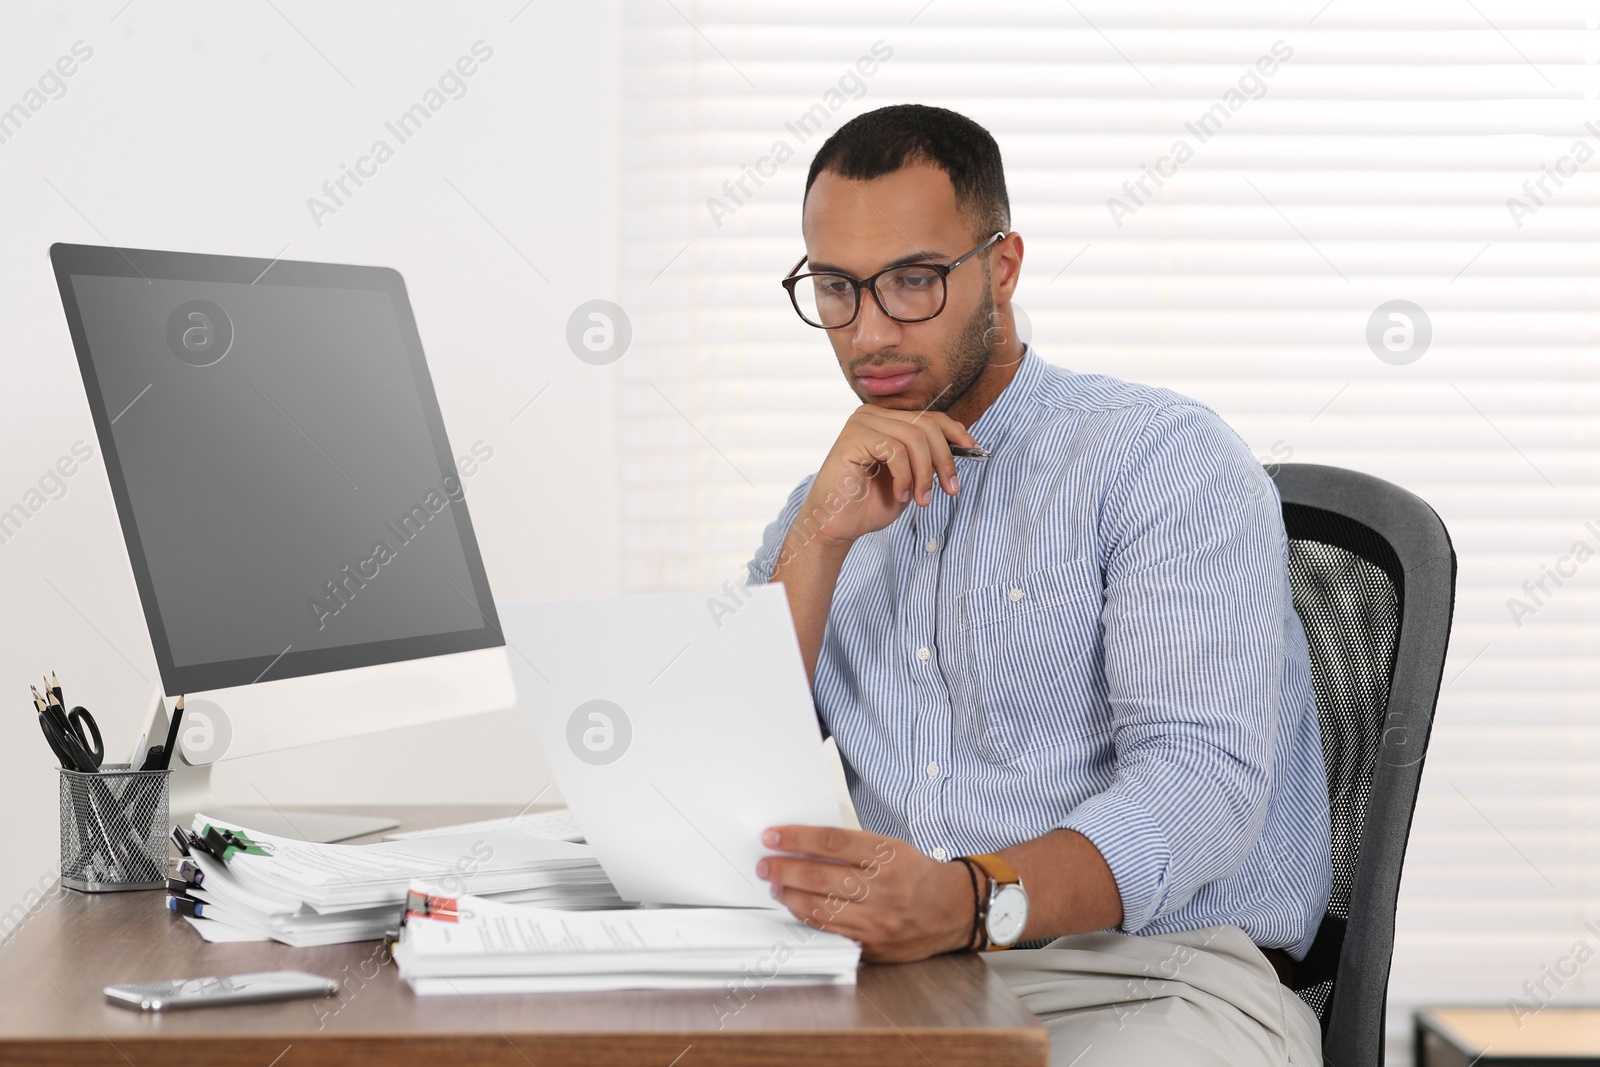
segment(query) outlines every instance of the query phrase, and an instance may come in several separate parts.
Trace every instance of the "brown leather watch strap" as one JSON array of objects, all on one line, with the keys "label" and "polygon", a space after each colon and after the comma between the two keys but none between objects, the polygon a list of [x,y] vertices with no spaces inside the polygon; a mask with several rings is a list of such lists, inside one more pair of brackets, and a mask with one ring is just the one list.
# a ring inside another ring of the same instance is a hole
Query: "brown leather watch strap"
[{"label": "brown leather watch strap", "polygon": [[966,857],[978,865],[995,881],[1002,884],[1020,884],[1021,878],[1007,860],[996,854],[977,854]]}]

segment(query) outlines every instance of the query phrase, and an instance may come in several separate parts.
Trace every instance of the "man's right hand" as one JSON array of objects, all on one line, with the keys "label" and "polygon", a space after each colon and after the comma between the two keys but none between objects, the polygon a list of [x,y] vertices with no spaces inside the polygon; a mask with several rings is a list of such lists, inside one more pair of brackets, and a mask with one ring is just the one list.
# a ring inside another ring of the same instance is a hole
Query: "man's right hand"
[{"label": "man's right hand", "polygon": [[844,549],[865,534],[886,528],[914,501],[923,507],[931,503],[935,483],[950,496],[960,489],[950,444],[974,447],[977,443],[962,424],[939,411],[910,412],[863,405],[851,415],[819,470],[799,518],[813,523],[798,522],[789,539],[794,550],[804,547],[793,543],[796,534],[813,537],[824,545]]},{"label": "man's right hand", "polygon": [[857,538],[890,525],[914,500],[923,507],[931,503],[935,482],[950,496],[959,491],[951,443],[974,448],[977,443],[960,423],[939,411],[905,412],[866,405],[853,412],[818,472],[806,500],[787,535],[771,579],[785,586],[808,678],[814,678],[833,593],[846,553]]}]

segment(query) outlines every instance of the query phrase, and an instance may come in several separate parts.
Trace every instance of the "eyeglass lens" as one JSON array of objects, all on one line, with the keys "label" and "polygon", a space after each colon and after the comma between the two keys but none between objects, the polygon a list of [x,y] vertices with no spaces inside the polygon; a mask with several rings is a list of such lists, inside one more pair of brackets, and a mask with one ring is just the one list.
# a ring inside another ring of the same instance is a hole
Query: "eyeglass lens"
[{"label": "eyeglass lens", "polygon": [[[945,297],[945,278],[941,272],[920,266],[910,266],[886,271],[876,280],[876,291],[885,314],[900,321],[917,321],[932,317],[941,310]],[[802,316],[812,323],[825,328],[837,328],[850,322],[855,317],[861,293],[854,280],[842,274],[820,273],[804,279],[794,286],[795,300]]]}]

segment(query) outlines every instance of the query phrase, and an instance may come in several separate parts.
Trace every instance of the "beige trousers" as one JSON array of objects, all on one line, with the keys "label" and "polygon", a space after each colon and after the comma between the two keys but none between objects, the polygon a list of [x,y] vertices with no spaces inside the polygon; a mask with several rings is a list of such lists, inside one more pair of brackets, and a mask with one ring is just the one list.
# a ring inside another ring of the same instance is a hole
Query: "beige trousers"
[{"label": "beige trousers", "polygon": [[1142,936],[1100,931],[1061,938],[1042,948],[986,954],[984,958],[1050,1031],[1050,1064],[1054,1067],[1157,1064],[1174,1066],[1258,1067],[1322,1065],[1320,1027],[1314,1012],[1279,980],[1272,966],[1238,926],[1215,926],[1172,935]]}]

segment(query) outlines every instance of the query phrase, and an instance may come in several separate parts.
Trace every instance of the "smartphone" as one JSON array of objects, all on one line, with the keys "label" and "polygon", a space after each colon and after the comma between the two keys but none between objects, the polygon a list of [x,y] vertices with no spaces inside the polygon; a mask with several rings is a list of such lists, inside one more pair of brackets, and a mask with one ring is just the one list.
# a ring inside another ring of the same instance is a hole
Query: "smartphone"
[{"label": "smartphone", "polygon": [[158,1012],[171,1009],[237,1004],[306,997],[334,995],[338,985],[328,978],[296,971],[276,971],[246,974],[105,986],[103,990],[105,997],[114,1004],[135,1010]]}]

